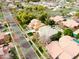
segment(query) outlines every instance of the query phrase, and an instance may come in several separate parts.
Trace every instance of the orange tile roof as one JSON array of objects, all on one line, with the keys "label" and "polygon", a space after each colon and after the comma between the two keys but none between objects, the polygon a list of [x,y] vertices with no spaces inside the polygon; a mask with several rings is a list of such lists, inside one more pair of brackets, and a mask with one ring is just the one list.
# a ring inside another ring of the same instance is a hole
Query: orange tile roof
[{"label": "orange tile roof", "polygon": [[59,57],[59,59],[73,59],[72,56],[65,52],[63,52]]},{"label": "orange tile roof", "polygon": [[48,51],[48,52],[52,57],[53,58],[55,59],[58,55],[62,53],[63,51],[59,45],[58,41],[53,41],[48,45],[46,47]]},{"label": "orange tile roof", "polygon": [[63,25],[68,27],[71,28],[77,27],[79,24],[79,23],[75,22],[77,21],[71,20],[66,20],[68,21],[63,21],[62,23]]},{"label": "orange tile roof", "polygon": [[78,55],[79,53],[79,47],[78,43],[74,42],[73,38],[74,39],[75,38],[68,36],[64,36],[60,38],[58,43],[58,41],[53,41],[49,44],[46,46],[48,52],[52,57],[53,58],[55,59],[58,55],[60,59],[64,59],[62,58],[67,59],[71,58],[69,59],[71,59]]},{"label": "orange tile roof", "polygon": [[53,17],[50,17],[50,20],[54,20],[56,22],[63,21],[64,20],[63,16],[57,16]]}]

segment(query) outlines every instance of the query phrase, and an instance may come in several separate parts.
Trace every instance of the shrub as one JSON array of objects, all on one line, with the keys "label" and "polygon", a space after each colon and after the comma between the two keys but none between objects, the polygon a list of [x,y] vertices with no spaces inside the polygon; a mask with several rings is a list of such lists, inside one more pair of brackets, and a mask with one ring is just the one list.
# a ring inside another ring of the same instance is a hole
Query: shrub
[{"label": "shrub", "polygon": [[64,30],[64,35],[74,36],[73,35],[73,31],[71,29],[67,28],[65,29]]},{"label": "shrub", "polygon": [[12,59],[19,59],[15,50],[15,48],[11,48],[9,52],[10,54],[11,52],[11,55]]},{"label": "shrub", "polygon": [[49,26],[55,25],[55,22],[52,20],[46,20],[45,23],[47,25],[51,25]]},{"label": "shrub", "polygon": [[60,31],[58,33],[51,36],[50,39],[53,41],[58,41],[62,34]]}]

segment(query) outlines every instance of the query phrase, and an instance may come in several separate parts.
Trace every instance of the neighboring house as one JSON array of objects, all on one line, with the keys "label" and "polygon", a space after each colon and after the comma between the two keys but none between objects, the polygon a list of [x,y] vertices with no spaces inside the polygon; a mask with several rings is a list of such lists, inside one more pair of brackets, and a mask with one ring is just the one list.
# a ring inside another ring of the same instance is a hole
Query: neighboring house
[{"label": "neighboring house", "polygon": [[64,51],[61,55],[60,53],[59,59],[64,59],[62,58],[67,59],[73,59],[72,56],[65,52]]},{"label": "neighboring house", "polygon": [[69,36],[63,36],[59,39],[59,43],[62,47],[63,48],[67,47],[69,44],[74,38]]},{"label": "neighboring house", "polygon": [[62,30],[57,27],[50,28],[52,27],[49,26],[42,26],[44,27],[40,27],[38,31],[37,30],[39,37],[40,41],[41,41],[46,44],[51,42],[50,36],[51,36],[58,33],[58,31],[60,31]]},{"label": "neighboring house", "polygon": [[73,40],[75,39],[75,38],[68,36],[64,36],[59,39],[59,43],[61,47],[64,51],[65,52],[70,55],[73,57],[70,59],[72,59],[79,54],[79,46],[77,42]]},{"label": "neighboring house", "polygon": [[41,27],[45,25],[42,23],[40,23],[42,22],[36,19],[34,19],[29,23],[28,27],[32,29],[37,30]]},{"label": "neighboring house", "polygon": [[68,20],[61,22],[64,27],[67,27],[73,29],[77,29],[79,27],[79,23],[78,23],[74,20]]},{"label": "neighboring house", "polygon": [[61,59],[65,58],[63,59],[72,59],[76,57],[77,59],[78,57],[79,51],[79,47],[78,43],[74,41],[75,38],[68,36],[63,36],[59,39],[59,43],[58,41],[53,41],[49,44],[46,46],[47,52],[48,50],[49,56],[50,54],[52,58],[54,59],[58,58]]},{"label": "neighboring house", "polygon": [[56,17],[51,17],[48,19],[55,21],[57,23],[64,20],[63,16],[54,16]]},{"label": "neighboring house", "polygon": [[48,45],[46,47],[47,51],[51,57],[51,59],[56,59],[63,51],[60,46],[58,42],[59,41],[53,41]]}]

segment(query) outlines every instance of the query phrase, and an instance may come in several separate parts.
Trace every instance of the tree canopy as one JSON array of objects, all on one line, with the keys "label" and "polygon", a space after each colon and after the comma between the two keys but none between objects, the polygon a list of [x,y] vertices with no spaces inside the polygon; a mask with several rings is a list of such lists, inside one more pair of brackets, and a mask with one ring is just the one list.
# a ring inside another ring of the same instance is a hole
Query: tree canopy
[{"label": "tree canopy", "polygon": [[17,11],[16,15],[17,13],[17,18],[20,22],[22,24],[29,24],[32,19],[36,18],[40,20],[40,21],[44,23],[44,22],[47,18],[48,15],[46,11],[45,10],[46,7],[39,5],[35,6],[28,6],[25,8],[21,10]]},{"label": "tree canopy", "polygon": [[64,30],[64,35],[74,36],[73,35],[73,31],[71,29],[67,28],[65,29]]}]

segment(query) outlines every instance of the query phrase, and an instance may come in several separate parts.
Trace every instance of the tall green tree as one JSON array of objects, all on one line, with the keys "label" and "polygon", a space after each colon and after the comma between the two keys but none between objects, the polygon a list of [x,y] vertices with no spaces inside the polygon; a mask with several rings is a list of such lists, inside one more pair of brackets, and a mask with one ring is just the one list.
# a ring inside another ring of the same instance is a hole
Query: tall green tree
[{"label": "tall green tree", "polygon": [[65,29],[64,30],[64,35],[74,36],[73,35],[73,31],[71,29],[67,28]]},{"label": "tall green tree", "polygon": [[51,25],[49,26],[55,25],[55,21],[47,19],[45,22],[46,25]]},{"label": "tall green tree", "polygon": [[48,15],[47,14],[46,12],[42,12],[39,18],[39,20],[43,23],[45,23],[46,20]]}]

